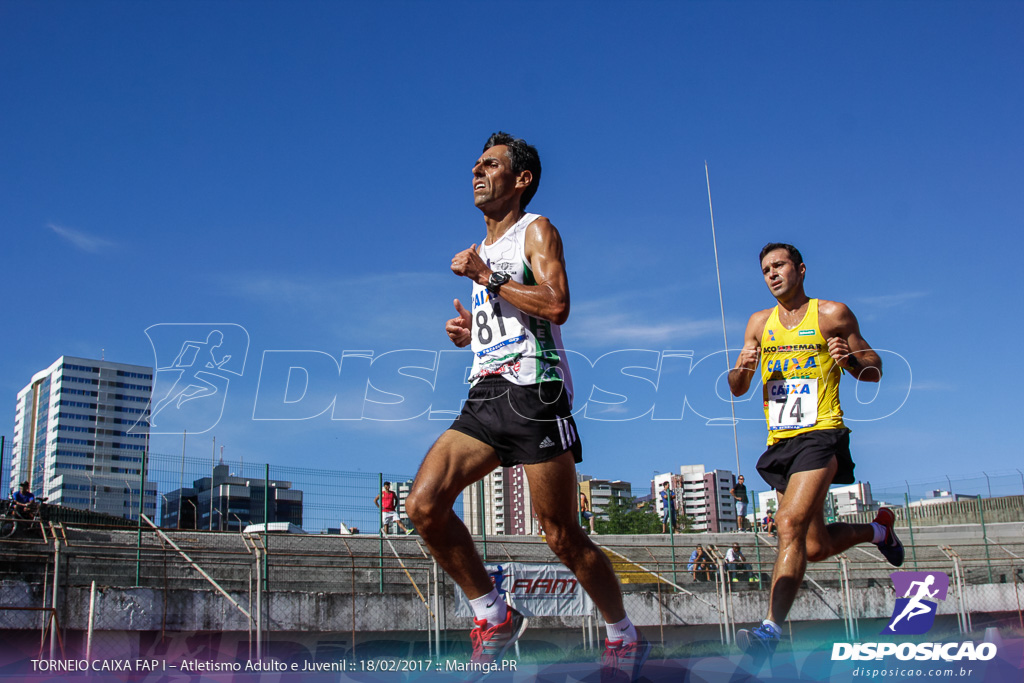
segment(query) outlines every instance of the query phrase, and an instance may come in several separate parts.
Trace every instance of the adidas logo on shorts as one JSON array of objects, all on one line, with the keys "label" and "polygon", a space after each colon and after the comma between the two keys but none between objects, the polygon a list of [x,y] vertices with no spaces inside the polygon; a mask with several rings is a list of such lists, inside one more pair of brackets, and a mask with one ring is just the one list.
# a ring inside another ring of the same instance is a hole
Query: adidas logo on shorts
[{"label": "adidas logo on shorts", "polygon": [[546,436],[542,442],[540,443],[539,448],[547,448],[552,447],[556,444],[550,439],[551,438]]}]

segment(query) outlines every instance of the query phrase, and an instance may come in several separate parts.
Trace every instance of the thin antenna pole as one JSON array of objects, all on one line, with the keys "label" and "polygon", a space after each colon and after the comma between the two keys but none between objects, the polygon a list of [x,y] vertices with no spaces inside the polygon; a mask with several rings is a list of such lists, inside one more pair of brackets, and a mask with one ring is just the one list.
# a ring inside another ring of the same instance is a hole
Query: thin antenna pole
[{"label": "thin antenna pole", "polygon": [[[729,358],[729,347],[727,337],[723,293],[720,273],[716,234],[714,222],[708,166],[705,160],[705,167],[711,223],[715,260],[722,323],[726,365],[727,374],[732,368]],[[739,454],[737,425],[734,402],[731,398],[729,402],[731,412],[737,472],[737,476],[742,473]]]}]

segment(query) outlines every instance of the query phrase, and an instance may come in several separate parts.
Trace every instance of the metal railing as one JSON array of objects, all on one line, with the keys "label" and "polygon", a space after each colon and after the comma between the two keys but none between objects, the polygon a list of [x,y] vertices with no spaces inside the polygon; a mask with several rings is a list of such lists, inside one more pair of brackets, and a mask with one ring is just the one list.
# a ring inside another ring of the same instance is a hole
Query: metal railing
[{"label": "metal railing", "polygon": [[[384,539],[385,554],[378,553],[381,539],[375,536],[273,535],[147,529],[136,548],[136,531],[104,527],[71,527],[51,523],[45,537],[18,538],[0,544],[0,608],[0,629],[46,628],[42,639],[55,649],[62,630],[111,631],[138,629],[168,632],[207,629],[247,632],[251,651],[259,656],[273,631],[348,632],[351,657],[367,634],[398,631],[425,642],[429,654],[447,653],[453,627],[461,640],[469,622],[454,615],[454,588],[416,536]],[[714,563],[704,567],[688,567],[688,551],[673,562],[670,546],[597,536],[621,581],[630,618],[645,629],[655,628],[664,643],[676,629],[702,624],[717,628],[722,643],[733,641],[737,627],[760,619],[766,607],[776,546],[766,534],[731,534],[702,539]],[[958,630],[966,634],[983,625],[1024,623],[1024,541],[989,543],[975,541],[913,546],[919,571],[941,571],[950,576],[950,595],[941,613],[957,615]],[[886,618],[895,601],[888,575],[893,571],[871,547],[855,547],[838,557],[808,566],[806,583],[792,613],[792,621],[821,620],[840,623],[850,639],[856,638],[861,620]],[[546,545],[531,537],[489,538],[489,561],[557,562]],[[735,539],[743,539],[744,566],[729,566],[723,551]],[[581,622],[585,640],[598,618],[596,611]],[[23,608],[53,613],[43,625]],[[565,628],[539,619],[539,627]],[[153,610],[148,622],[142,623],[144,608]],[[864,594],[873,592],[878,599],[864,601]],[[868,602],[885,608],[866,609]]]}]

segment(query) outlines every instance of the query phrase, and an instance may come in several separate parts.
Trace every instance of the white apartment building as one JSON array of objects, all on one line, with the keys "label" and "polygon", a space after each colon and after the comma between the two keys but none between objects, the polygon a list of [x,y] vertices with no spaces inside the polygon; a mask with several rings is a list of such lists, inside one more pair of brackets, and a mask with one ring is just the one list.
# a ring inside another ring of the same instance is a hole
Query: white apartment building
[{"label": "white apartment building", "polygon": [[692,531],[724,532],[737,530],[735,504],[729,492],[735,481],[732,471],[718,469],[707,471],[703,464],[680,466],[680,474],[666,473],[656,475],[652,481],[652,489],[659,517],[663,515],[663,506],[660,495],[663,482],[667,481],[675,494],[677,513],[690,516],[693,520]]},{"label": "white apartment building", "polygon": [[[140,499],[140,477],[149,443],[149,413],[154,373],[151,367],[63,356],[50,366],[34,375],[30,383],[18,393],[9,486],[13,491],[21,481],[28,480],[36,496],[47,496],[49,503],[137,519]],[[147,483],[143,503],[143,512],[153,519],[156,511],[156,484]]]},{"label": "white apartment building", "polygon": [[[832,497],[836,516],[840,517],[860,512],[877,510],[878,504],[872,497],[870,482],[859,482],[854,484],[834,487],[830,488],[829,493]],[[758,519],[763,519],[767,510],[777,511],[778,507],[778,499],[776,491],[772,490],[758,492]]]},{"label": "white apartment building", "polygon": [[770,509],[773,514],[778,510],[778,498],[777,493],[773,488],[766,491],[761,491],[757,493],[757,510],[756,512],[758,520],[762,520]]},{"label": "white apartment building", "polygon": [[930,491],[921,498],[909,503],[910,507],[919,507],[950,502],[955,502],[966,499],[976,499],[975,495],[966,495],[953,493],[949,491],[940,489]]},{"label": "white apartment building", "polygon": [[867,511],[877,510],[877,505],[872,496],[870,482],[859,482],[854,484],[830,488],[830,493],[833,497],[837,517]]}]

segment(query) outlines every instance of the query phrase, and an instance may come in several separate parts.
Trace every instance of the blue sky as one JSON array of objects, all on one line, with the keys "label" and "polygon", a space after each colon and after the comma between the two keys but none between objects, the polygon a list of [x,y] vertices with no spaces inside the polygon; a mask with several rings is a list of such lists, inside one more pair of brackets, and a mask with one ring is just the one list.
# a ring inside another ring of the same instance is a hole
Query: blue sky
[{"label": "blue sky", "polygon": [[[12,433],[16,392],[62,353],[149,365],[157,363],[146,330],[156,325],[239,326],[249,335],[244,367],[232,375],[219,422],[190,446],[204,456],[214,435],[230,457],[281,465],[411,473],[447,422],[419,414],[459,403],[458,360],[434,378],[437,352],[451,349],[442,325],[471,286],[448,271],[451,255],[484,237],[483,221],[471,201],[470,167],[491,131],[505,129],[537,145],[545,167],[531,210],[547,215],[563,234],[573,301],[563,340],[576,353],[577,403],[591,398],[580,421],[587,474],[630,480],[641,493],[652,474],[690,463],[736,469],[732,430],[701,418],[728,416],[718,375],[725,366],[704,167],[709,163],[729,344],[738,349],[748,314],[773,302],[758,273],[757,252],[768,241],[792,241],[805,253],[808,294],[849,303],[871,345],[886,350],[886,377],[877,395],[843,389],[859,477],[877,484],[1019,468],[1019,390],[1006,343],[1023,335],[1019,304],[1024,132],[1024,6],[1018,3],[643,3],[198,3],[7,3],[0,4],[0,171],[5,333],[0,341],[0,433]],[[347,351],[394,352],[371,366],[370,380],[393,395],[371,394],[362,415],[388,419],[330,419],[352,409],[352,384],[332,377],[325,359]],[[738,405],[741,467],[751,477],[765,434],[758,400]],[[308,359],[309,391],[303,402],[271,367],[298,365]],[[180,453],[180,436],[154,436],[153,452]],[[695,368],[688,372],[666,350],[692,352]]]}]

